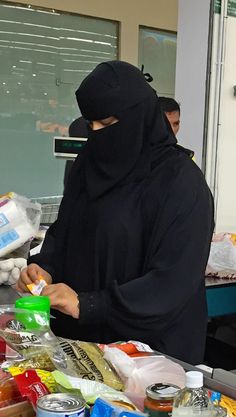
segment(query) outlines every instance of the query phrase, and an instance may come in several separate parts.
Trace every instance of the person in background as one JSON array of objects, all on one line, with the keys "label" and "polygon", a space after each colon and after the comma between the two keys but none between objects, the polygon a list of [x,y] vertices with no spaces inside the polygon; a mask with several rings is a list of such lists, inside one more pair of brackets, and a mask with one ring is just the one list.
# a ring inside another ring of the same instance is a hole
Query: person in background
[{"label": "person in background", "polygon": [[159,96],[160,104],[160,105],[166,116],[168,120],[175,135],[177,135],[178,132],[180,127],[180,107],[176,100],[172,98],[168,97],[165,97],[161,96],[160,98]]},{"label": "person in background", "polygon": [[[82,116],[73,121],[70,125],[68,131],[70,137],[74,137],[87,138],[88,134],[88,127],[87,123]],[[65,189],[69,176],[69,174],[72,168],[75,159],[71,159],[66,161],[64,175],[64,189]]]},{"label": "person in background", "polygon": [[[166,116],[175,135],[176,136],[179,130],[180,126],[180,107],[178,103],[175,99],[168,97],[161,96],[160,98],[159,96],[160,104],[160,105]],[[195,161],[194,155],[194,151],[191,150],[183,147],[178,144],[177,146],[183,150],[186,153]]]},{"label": "person in background", "polygon": [[207,322],[207,310],[204,273],[208,257],[213,228],[213,203],[212,196],[201,171],[176,144],[176,139],[160,107],[159,99],[140,71],[134,66],[122,61],[108,61],[97,66],[84,80],[75,93],[82,116],[89,121],[88,140],[83,151],[74,163],[59,211],[58,219],[48,230],[41,252],[29,259],[27,268],[23,270],[16,287],[22,292],[28,292],[27,284],[38,281],[38,276],[42,275],[49,285],[42,290],[42,295],[49,296],[56,320],[51,321],[52,329],[56,335],[73,339],[104,343],[133,339],[149,344],[152,348],[190,363],[201,363],[204,353]]}]

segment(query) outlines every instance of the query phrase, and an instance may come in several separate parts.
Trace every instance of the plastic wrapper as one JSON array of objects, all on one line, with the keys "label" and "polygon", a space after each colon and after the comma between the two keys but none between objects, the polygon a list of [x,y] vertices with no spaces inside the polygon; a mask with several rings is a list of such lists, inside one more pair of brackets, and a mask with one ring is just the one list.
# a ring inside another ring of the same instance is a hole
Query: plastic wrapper
[{"label": "plastic wrapper", "polygon": [[150,346],[141,342],[130,340],[132,341],[124,342],[120,342],[112,343],[107,345],[103,344],[98,344],[99,347],[104,351],[106,347],[112,348],[116,348],[122,351],[131,357],[151,356],[155,353],[154,352],[150,347]]},{"label": "plastic wrapper", "polygon": [[219,234],[215,234],[212,241],[211,246],[208,262],[207,269],[207,274],[212,274],[224,271],[226,275],[229,274],[236,274],[236,235],[229,233],[221,233]]},{"label": "plastic wrapper", "polygon": [[139,409],[143,409],[143,405],[146,387],[154,383],[168,383],[176,385],[182,388],[185,384],[185,371],[180,365],[163,356],[154,354],[151,356],[130,357],[125,353],[119,349],[115,348],[105,347],[104,354],[105,359],[112,363],[123,381],[125,385],[125,390],[124,392]]},{"label": "plastic wrapper", "polygon": [[50,372],[42,370],[35,369],[35,370],[31,369],[22,371],[21,369],[17,368],[10,368],[9,370],[14,379],[14,380],[17,385],[18,389],[22,396],[26,398],[31,403],[34,408],[36,408],[37,400],[41,397],[50,393],[58,392],[57,387],[55,380],[53,376]]},{"label": "plastic wrapper", "polygon": [[57,384],[59,391],[64,392],[76,393],[82,395],[85,400],[87,404],[94,404],[95,400],[101,397],[106,400],[119,402],[128,404],[134,407],[131,401],[125,396],[123,392],[118,391],[102,383],[86,379],[79,378],[66,375],[58,371],[54,371],[52,374]]},{"label": "plastic wrapper", "polygon": [[65,339],[60,338],[60,345],[68,356],[72,359],[76,367],[76,373],[78,377],[104,383],[109,386],[117,390],[123,390],[124,388],[123,382],[111,364],[107,362],[104,358],[103,351],[99,348],[97,344],[93,343],[77,341]]},{"label": "plastic wrapper", "polygon": [[73,362],[60,347],[57,337],[51,331],[49,325],[49,317],[47,313],[41,312],[36,312],[14,308],[11,306],[0,306],[0,335],[10,347],[12,350],[7,358],[7,362],[3,366],[7,368],[14,365],[22,369],[34,369],[36,368],[51,371],[57,369],[62,371],[71,375],[76,375]]},{"label": "plastic wrapper", "polygon": [[236,400],[230,398],[222,394],[220,402],[220,406],[226,409],[227,411],[227,416],[230,417],[236,417]]},{"label": "plastic wrapper", "polygon": [[0,259],[9,253],[20,247],[37,233],[39,227],[41,214],[41,205],[37,203],[32,202],[27,198],[11,192],[0,197]]},{"label": "plastic wrapper", "polygon": [[136,417],[147,416],[147,414],[143,414],[137,411],[128,411],[126,406],[123,408],[99,398],[95,402],[94,406],[92,410],[91,417]]}]

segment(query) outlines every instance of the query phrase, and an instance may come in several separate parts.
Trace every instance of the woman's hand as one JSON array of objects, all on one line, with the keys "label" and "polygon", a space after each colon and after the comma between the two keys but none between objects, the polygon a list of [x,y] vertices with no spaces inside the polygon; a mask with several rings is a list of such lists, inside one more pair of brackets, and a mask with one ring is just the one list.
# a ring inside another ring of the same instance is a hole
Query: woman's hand
[{"label": "woman's hand", "polygon": [[46,286],[43,289],[41,295],[48,296],[50,300],[51,307],[63,313],[71,316],[74,318],[79,318],[79,302],[77,293],[71,288],[65,284],[61,283],[57,284],[54,284]]},{"label": "woman's hand", "polygon": [[21,272],[20,277],[16,284],[16,290],[20,292],[30,292],[28,288],[27,289],[27,285],[34,283],[34,284],[38,284],[39,283],[38,276],[42,276],[47,283],[47,284],[51,284],[52,282],[52,278],[50,274],[45,270],[38,265],[33,263],[24,268]]}]

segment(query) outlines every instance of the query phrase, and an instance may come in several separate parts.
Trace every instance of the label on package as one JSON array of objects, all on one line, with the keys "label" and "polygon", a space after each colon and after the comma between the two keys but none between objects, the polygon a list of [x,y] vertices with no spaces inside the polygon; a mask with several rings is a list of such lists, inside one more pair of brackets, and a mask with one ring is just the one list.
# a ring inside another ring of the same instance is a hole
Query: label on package
[{"label": "label on package", "polygon": [[13,242],[19,239],[19,234],[13,229],[11,230],[6,232],[0,235],[0,249],[2,249],[9,245]]},{"label": "label on package", "polygon": [[5,226],[5,225],[9,223],[9,221],[6,216],[2,213],[0,213],[0,228]]}]

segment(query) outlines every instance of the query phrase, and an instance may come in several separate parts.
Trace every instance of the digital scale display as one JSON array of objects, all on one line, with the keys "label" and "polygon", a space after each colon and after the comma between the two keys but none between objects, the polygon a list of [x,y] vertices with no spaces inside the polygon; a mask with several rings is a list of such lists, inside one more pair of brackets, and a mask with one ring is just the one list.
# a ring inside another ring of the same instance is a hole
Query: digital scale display
[{"label": "digital scale display", "polygon": [[54,137],[53,140],[53,150],[54,156],[63,158],[67,159],[72,158],[76,158],[79,153],[84,146],[87,140],[87,138],[77,137]]}]

